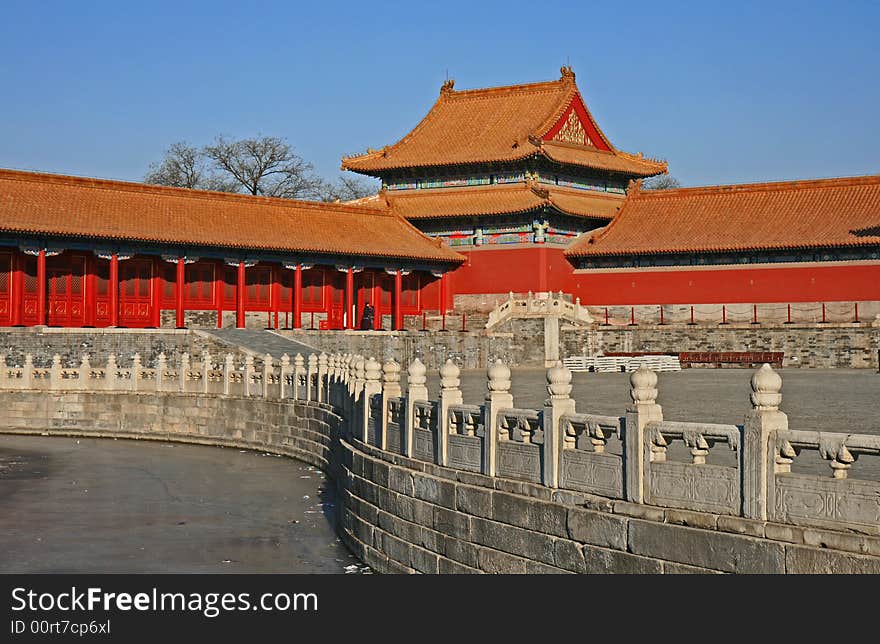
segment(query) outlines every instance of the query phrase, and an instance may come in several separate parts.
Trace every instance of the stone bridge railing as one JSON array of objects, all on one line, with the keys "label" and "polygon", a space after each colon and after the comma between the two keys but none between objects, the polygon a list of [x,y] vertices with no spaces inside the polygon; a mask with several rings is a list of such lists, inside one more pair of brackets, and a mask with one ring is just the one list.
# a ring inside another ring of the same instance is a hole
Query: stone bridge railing
[{"label": "stone bridge railing", "polygon": [[573,301],[561,292],[557,293],[552,292],[529,293],[519,296],[510,291],[507,301],[500,302],[490,313],[485,328],[490,329],[512,318],[524,318],[556,316],[576,324],[589,324],[594,321],[586,307],[581,305],[579,297]]},{"label": "stone bridge railing", "polygon": [[[214,396],[315,402],[335,409],[344,422],[343,437],[392,455],[455,470],[640,504],[794,525],[847,530],[880,536],[880,482],[859,478],[855,464],[860,455],[880,456],[880,436],[789,429],[787,415],[780,411],[782,378],[766,363],[751,379],[750,407],[741,426],[666,420],[658,403],[657,374],[643,368],[630,375],[631,403],[618,417],[577,412],[572,397],[571,373],[559,363],[547,371],[547,399],[541,410],[516,408],[511,392],[510,370],[498,360],[487,369],[487,393],[481,405],[463,405],[458,366],[448,360],[441,368],[438,400],[429,400],[425,366],[417,359],[408,366],[405,392],[400,385],[400,364],[341,354],[252,359],[236,364],[231,353],[218,361],[206,351],[196,363],[186,354],[173,366],[161,354],[155,366],[144,366],[136,354],[124,368],[112,354],[103,366],[92,365],[87,355],[75,366],[64,366],[56,355],[48,367],[35,367],[31,355],[19,366],[8,365],[0,355],[0,390],[209,394]],[[813,452],[829,464],[828,476],[792,472],[792,464],[805,452]]]}]

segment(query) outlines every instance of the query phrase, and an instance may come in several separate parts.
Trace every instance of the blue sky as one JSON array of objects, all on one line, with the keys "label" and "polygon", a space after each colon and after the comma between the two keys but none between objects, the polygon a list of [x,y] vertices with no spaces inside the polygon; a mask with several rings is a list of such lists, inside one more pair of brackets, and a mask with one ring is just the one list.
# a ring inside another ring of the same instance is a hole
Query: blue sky
[{"label": "blue sky", "polygon": [[671,173],[687,185],[791,179],[880,173],[880,129],[877,122],[880,99],[880,3],[876,2],[516,2],[223,2],[24,2],[4,0],[0,38],[0,166],[137,181],[175,140],[204,144],[220,133],[233,137],[261,134],[283,136],[326,178],[337,176],[341,156],[394,142],[417,123],[434,102],[448,70],[458,89],[555,79],[566,60],[574,67],[581,92],[601,127],[618,148],[668,159]]}]

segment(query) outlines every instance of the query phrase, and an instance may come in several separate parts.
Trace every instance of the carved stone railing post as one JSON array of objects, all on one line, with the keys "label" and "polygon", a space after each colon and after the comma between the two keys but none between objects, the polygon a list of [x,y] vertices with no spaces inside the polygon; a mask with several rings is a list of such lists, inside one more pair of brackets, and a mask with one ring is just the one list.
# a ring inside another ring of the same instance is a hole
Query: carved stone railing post
[{"label": "carved stone railing post", "polygon": [[379,440],[379,447],[383,450],[387,449],[387,432],[389,417],[389,402],[391,398],[398,398],[401,396],[400,375],[401,367],[394,359],[384,362],[383,369],[383,380],[381,410],[382,416]]},{"label": "carved stone railing post", "polygon": [[212,366],[210,353],[207,349],[203,349],[201,357],[202,362],[201,379],[201,389],[202,393],[207,394],[209,391],[209,376]]},{"label": "carved stone railing post", "polygon": [[317,385],[316,400],[319,402],[325,402],[327,399],[327,383],[326,383],[328,371],[328,357],[326,353],[322,352],[317,359]]},{"label": "carved stone railing post", "polygon": [[362,355],[356,354],[352,363],[353,371],[353,379],[351,404],[349,408],[349,423],[351,436],[360,437],[360,429],[359,406],[362,402],[365,377],[365,360]]},{"label": "carved stone railing post", "polygon": [[328,385],[328,399],[330,403],[335,406],[339,406],[339,365],[340,355],[336,353],[330,356],[329,364]]},{"label": "carved stone railing post", "polygon": [[575,413],[575,400],[570,398],[572,374],[570,370],[563,366],[562,361],[557,361],[554,366],[547,371],[547,389],[550,397],[545,401],[543,413],[543,421],[544,441],[543,445],[544,477],[543,483],[549,487],[555,488],[559,487],[559,472],[561,468],[565,431],[561,421],[563,415]]},{"label": "carved stone railing post", "polygon": [[155,383],[156,391],[162,391],[164,387],[164,381],[167,368],[167,359],[165,354],[162,351],[157,358]]},{"label": "carved stone railing post", "polygon": [[464,402],[460,388],[460,369],[450,358],[439,369],[441,381],[440,385],[437,428],[437,463],[445,467],[448,462],[449,423],[449,406],[454,405],[460,405]]},{"label": "carved stone railing post", "polygon": [[626,408],[626,419],[623,439],[624,447],[625,491],[627,500],[638,503],[644,502],[644,437],[645,427],[648,423],[663,420],[662,409],[656,402],[658,392],[657,387],[657,374],[641,365],[630,377],[632,403]]},{"label": "carved stone railing post", "polygon": [[283,353],[281,357],[280,365],[279,388],[279,399],[286,399],[288,391],[287,382],[287,378],[290,373],[290,359],[288,354]]},{"label": "carved stone railing post", "polygon": [[251,385],[255,371],[254,364],[254,360],[252,355],[249,354],[245,356],[245,362],[242,383],[242,397],[249,397],[251,394]]},{"label": "carved stone railing post", "polygon": [[296,400],[303,399],[301,387],[301,380],[306,373],[304,359],[302,355],[298,353],[294,358],[293,398]]},{"label": "carved stone railing post", "polygon": [[115,390],[118,388],[117,379],[117,375],[118,367],[115,354],[109,353],[105,370],[104,388],[108,390]]},{"label": "carved stone railing post", "polygon": [[135,353],[132,358],[131,379],[130,387],[132,391],[138,391],[140,388],[140,382],[141,372],[143,368],[140,353]]},{"label": "carved stone railing post", "polygon": [[25,356],[24,364],[22,369],[21,386],[24,389],[30,389],[33,384],[33,359],[32,355],[28,353]]},{"label": "carved stone railing post", "polygon": [[311,401],[315,399],[315,396],[313,392],[313,383],[315,380],[317,372],[317,356],[313,353],[308,356],[307,362],[306,385],[306,400]]},{"label": "carved stone railing post", "polygon": [[266,353],[263,358],[262,381],[262,397],[267,400],[270,396],[270,382],[274,374],[274,360],[270,353]]},{"label": "carved stone railing post", "polygon": [[[364,364],[364,381],[360,416],[361,422],[361,431],[360,438],[364,443],[368,443],[368,428],[372,406],[371,403],[373,396],[381,394],[382,388],[382,366],[374,357],[370,357]],[[377,421],[377,428],[379,424]]]},{"label": "carved stone railing post", "polygon": [[417,356],[408,368],[408,378],[406,400],[405,428],[403,433],[404,439],[403,452],[405,456],[412,457],[414,449],[414,434],[415,416],[414,403],[428,400],[428,393],[426,384],[426,367]]},{"label": "carved stone railing post", "polygon": [[774,434],[788,429],[788,416],[779,410],[781,399],[782,379],[766,362],[751,378],[751,396],[752,410],[746,414],[744,422],[743,447],[741,451],[741,465],[743,476],[743,515],[749,518],[767,520],[769,503],[768,480],[775,475],[775,460],[770,450]]},{"label": "carved stone railing post", "polygon": [[228,396],[231,394],[231,389],[233,376],[235,369],[234,362],[234,358],[231,353],[227,353],[225,357],[223,376],[223,395]]},{"label": "carved stone railing post", "polygon": [[178,384],[178,390],[184,394],[187,390],[187,384],[190,367],[190,358],[189,353],[185,352],[181,354],[179,363]]},{"label": "carved stone railing post", "polygon": [[80,365],[77,370],[77,383],[76,388],[81,390],[88,389],[90,385],[91,367],[88,354],[83,354],[81,360]]},{"label": "carved stone railing post", "polygon": [[50,390],[57,390],[61,388],[62,380],[62,368],[60,354],[54,354],[52,360],[50,371]]},{"label": "carved stone railing post", "polygon": [[511,382],[510,377],[510,369],[499,359],[490,365],[487,371],[488,381],[488,392],[485,397],[484,414],[484,469],[483,473],[489,476],[496,476],[497,465],[498,437],[497,421],[499,409],[509,409],[514,407],[513,397],[510,393]]}]

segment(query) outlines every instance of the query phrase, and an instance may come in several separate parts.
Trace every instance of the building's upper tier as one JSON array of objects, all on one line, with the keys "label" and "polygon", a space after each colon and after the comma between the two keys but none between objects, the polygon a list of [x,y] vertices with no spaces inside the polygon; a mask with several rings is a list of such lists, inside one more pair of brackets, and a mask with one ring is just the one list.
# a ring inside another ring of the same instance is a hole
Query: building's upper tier
[{"label": "building's upper tier", "polygon": [[443,85],[439,99],[420,123],[396,144],[343,159],[341,169],[377,176],[408,168],[470,165],[483,163],[516,161],[535,156],[543,156],[557,163],[617,173],[632,177],[646,177],[667,172],[667,163],[617,150],[599,128],[586,106],[575,83],[575,76],[569,67],[563,67],[561,79],[555,81],[471,90],[455,91],[451,79]]}]

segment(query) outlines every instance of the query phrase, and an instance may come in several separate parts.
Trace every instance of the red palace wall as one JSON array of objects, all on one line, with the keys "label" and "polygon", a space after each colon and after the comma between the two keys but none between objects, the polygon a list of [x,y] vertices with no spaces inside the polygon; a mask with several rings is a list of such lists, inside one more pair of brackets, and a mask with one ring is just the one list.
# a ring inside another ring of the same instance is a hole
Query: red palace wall
[{"label": "red palace wall", "polygon": [[559,247],[491,248],[461,251],[469,260],[450,275],[449,303],[454,294],[482,294],[536,291],[563,291],[590,305],[685,304],[850,301],[880,301],[880,262],[840,262],[719,267],[715,268],[689,267],[626,269],[574,270]]}]

